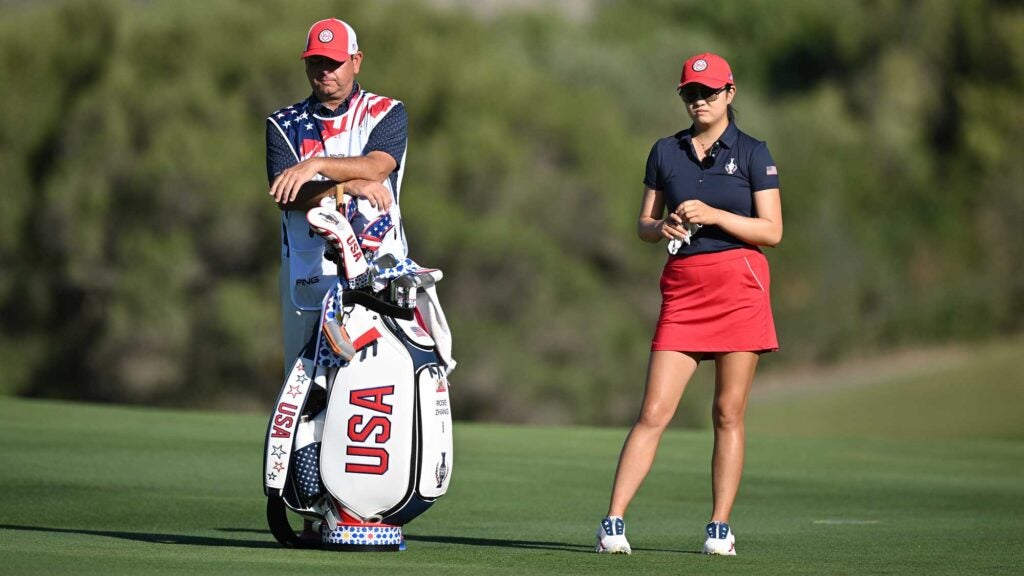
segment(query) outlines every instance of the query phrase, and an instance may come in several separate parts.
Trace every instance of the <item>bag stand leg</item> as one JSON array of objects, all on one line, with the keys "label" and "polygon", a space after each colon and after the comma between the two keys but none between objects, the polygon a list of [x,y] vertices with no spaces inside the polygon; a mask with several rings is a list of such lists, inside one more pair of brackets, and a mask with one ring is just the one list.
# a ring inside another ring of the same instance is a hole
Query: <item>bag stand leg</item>
[{"label": "bag stand leg", "polygon": [[287,516],[287,507],[283,499],[279,496],[272,495],[268,497],[266,514],[268,523],[272,534],[281,545],[288,548],[309,549],[321,549],[320,543],[301,539],[291,526]]}]

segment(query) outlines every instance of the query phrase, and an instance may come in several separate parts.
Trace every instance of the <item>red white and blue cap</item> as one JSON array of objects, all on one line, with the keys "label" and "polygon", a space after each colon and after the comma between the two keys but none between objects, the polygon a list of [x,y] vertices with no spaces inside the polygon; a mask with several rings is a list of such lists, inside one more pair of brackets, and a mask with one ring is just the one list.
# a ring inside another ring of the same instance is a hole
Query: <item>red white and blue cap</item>
[{"label": "red white and blue cap", "polygon": [[735,84],[730,66],[726,60],[720,56],[708,52],[691,57],[684,63],[678,88],[691,83],[698,83],[713,89],[718,89],[728,84]]},{"label": "red white and blue cap", "polygon": [[346,62],[351,55],[359,51],[356,34],[353,28],[345,22],[334,18],[317,21],[310,29],[307,36],[306,48],[300,57],[304,59],[313,56],[322,56],[338,62]]}]

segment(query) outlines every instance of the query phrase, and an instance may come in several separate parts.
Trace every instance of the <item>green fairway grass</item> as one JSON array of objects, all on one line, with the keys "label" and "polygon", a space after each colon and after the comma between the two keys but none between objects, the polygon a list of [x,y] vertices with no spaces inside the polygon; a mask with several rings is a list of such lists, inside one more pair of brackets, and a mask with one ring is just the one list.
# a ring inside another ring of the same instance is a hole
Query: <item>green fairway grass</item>
[{"label": "green fairway grass", "polygon": [[406,552],[367,554],[282,549],[266,531],[261,483],[263,416],[137,409],[0,398],[0,574],[190,574],[298,574],[309,573],[451,575],[506,574],[1021,574],[1024,564],[1024,442],[1001,440],[905,440],[768,436],[750,438],[744,483],[732,522],[740,555],[732,559],[698,555],[710,505],[708,471],[710,432],[669,431],[654,468],[627,516],[633,556],[598,556],[592,552],[595,529],[604,509],[624,429],[522,427],[458,423],[451,490],[432,509],[406,527]]},{"label": "green fairway grass", "polygon": [[757,382],[751,396],[747,419],[748,429],[752,434],[812,435],[936,439],[986,438],[1024,441],[1024,378],[1020,366],[1024,356],[1024,339],[1019,338],[993,343],[922,351],[848,363],[834,368],[766,377],[763,382]]}]

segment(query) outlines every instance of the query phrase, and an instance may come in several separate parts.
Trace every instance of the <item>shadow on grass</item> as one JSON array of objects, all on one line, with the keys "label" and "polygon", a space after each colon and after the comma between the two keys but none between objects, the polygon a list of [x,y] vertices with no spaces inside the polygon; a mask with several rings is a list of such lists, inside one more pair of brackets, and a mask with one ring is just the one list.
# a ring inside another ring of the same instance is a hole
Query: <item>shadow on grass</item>
[{"label": "shadow on grass", "polygon": [[[417,542],[429,542],[446,544],[508,548],[546,549],[589,554],[595,554],[593,545],[559,542],[508,540],[451,536],[426,536],[406,535],[406,540]],[[680,553],[699,554],[699,552],[689,551],[634,547],[633,551]]]},{"label": "shadow on grass", "polygon": [[[570,543],[494,539],[490,538],[476,538],[452,536],[427,536],[405,535],[405,540],[413,542],[425,542],[454,545],[508,548],[543,549],[576,552],[592,552],[594,547]],[[256,533],[267,534],[267,529],[235,528],[219,528],[215,530],[223,532]]]},{"label": "shadow on grass", "polygon": [[[411,542],[424,542],[465,546],[472,546],[506,548],[540,549],[592,554],[594,553],[594,546],[590,545],[562,542],[553,542],[518,540],[505,540],[501,539],[449,536],[405,535],[405,539]],[[654,548],[641,548],[633,548],[637,551],[694,554],[700,555],[700,551],[684,550],[674,550]],[[218,531],[227,532],[266,533],[266,530],[262,530],[247,528],[217,528]]]},{"label": "shadow on grass", "polygon": [[[0,524],[0,529],[65,534],[75,534],[106,537],[147,543],[221,547],[264,548],[283,548],[275,541],[249,540],[170,534],[101,530],[79,529]],[[425,536],[407,535],[406,540],[414,542],[427,542],[452,545],[554,550],[578,553],[593,554],[593,546],[563,542],[553,542],[448,536]],[[268,531],[245,528],[218,528],[217,531],[230,532],[258,533],[269,537]],[[639,550],[654,552],[695,553],[689,551],[637,548]]]},{"label": "shadow on grass", "polygon": [[[279,544],[269,539],[265,541],[207,537],[188,535],[165,534],[137,532],[59,528],[0,524],[0,529],[42,532],[62,534],[78,534],[92,536],[100,536],[147,543],[223,547],[261,548],[282,548]],[[266,531],[261,531],[269,538],[270,534]]]},{"label": "shadow on grass", "polygon": [[451,536],[428,536],[406,535],[405,539],[411,542],[426,542],[456,545],[507,548],[519,548],[556,550],[572,552],[592,552],[594,547],[570,543],[517,540],[508,540],[488,538],[482,538]]}]

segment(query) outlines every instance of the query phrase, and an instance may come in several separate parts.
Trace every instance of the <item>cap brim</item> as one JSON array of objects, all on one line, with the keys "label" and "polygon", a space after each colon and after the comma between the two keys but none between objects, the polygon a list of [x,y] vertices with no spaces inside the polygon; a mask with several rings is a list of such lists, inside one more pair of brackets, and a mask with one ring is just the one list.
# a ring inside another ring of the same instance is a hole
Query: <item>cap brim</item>
[{"label": "cap brim", "polygon": [[333,50],[329,50],[322,48],[313,48],[302,53],[301,59],[305,59],[312,56],[322,56],[341,63],[347,61],[350,57],[348,53]]},{"label": "cap brim", "polygon": [[681,82],[677,85],[677,90],[687,85],[694,84],[700,84],[716,90],[721,88],[732,82],[725,80],[707,78],[703,78],[698,80],[697,79]]}]

